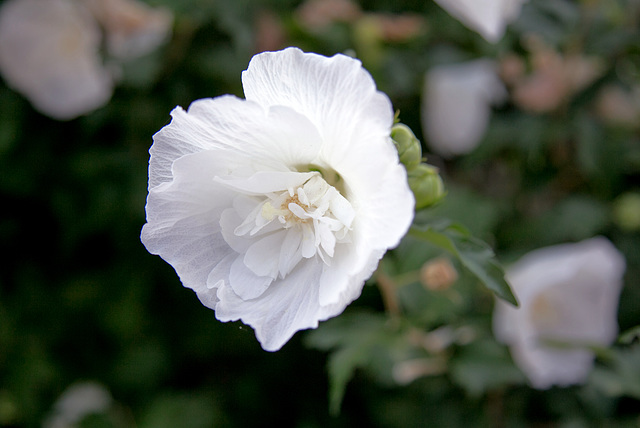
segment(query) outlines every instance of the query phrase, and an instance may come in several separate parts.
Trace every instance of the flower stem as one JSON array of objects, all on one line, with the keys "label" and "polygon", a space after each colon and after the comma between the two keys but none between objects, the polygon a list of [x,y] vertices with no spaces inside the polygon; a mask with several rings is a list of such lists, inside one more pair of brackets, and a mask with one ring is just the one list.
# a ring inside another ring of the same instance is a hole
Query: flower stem
[{"label": "flower stem", "polygon": [[376,282],[381,293],[384,305],[386,310],[393,319],[396,319],[400,317],[401,313],[400,307],[396,293],[397,285],[392,278],[383,272],[382,269],[378,269],[375,274]]}]

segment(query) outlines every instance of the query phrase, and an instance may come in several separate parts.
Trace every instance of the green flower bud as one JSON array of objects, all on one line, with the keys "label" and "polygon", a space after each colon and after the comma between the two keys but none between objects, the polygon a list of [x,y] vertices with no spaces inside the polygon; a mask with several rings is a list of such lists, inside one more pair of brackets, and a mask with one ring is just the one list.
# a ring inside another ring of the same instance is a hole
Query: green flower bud
[{"label": "green flower bud", "polygon": [[422,152],[420,142],[416,137],[409,127],[400,123],[396,123],[391,130],[391,136],[396,146],[399,155],[400,161],[406,168],[409,172],[420,164],[422,160]]},{"label": "green flower bud", "polygon": [[620,196],[614,201],[613,212],[613,218],[616,224],[621,228],[627,231],[636,231],[640,230],[640,194],[629,192]]},{"label": "green flower bud", "polygon": [[416,210],[424,208],[433,205],[441,200],[445,195],[444,183],[438,173],[437,168],[427,164],[420,164],[408,172],[408,182],[410,187],[414,194],[416,201]]}]

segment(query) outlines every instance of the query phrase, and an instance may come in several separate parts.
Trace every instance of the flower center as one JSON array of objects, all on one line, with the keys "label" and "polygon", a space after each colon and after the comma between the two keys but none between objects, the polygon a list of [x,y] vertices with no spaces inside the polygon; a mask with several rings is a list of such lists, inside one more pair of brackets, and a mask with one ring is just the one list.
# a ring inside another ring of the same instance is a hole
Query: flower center
[{"label": "flower center", "polygon": [[[271,192],[258,198],[259,202],[239,226],[234,229],[233,235],[253,242],[245,254],[250,254],[252,245],[263,248],[262,242],[273,242],[275,247],[262,252],[259,258],[260,267],[253,268],[249,265],[255,273],[269,271],[271,275],[285,276],[304,258],[308,259],[318,255],[323,262],[329,265],[337,244],[350,242],[349,234],[355,215],[353,208],[347,199],[343,197],[337,189],[327,183],[318,172],[310,176],[306,172],[306,181],[278,192]],[[265,269],[264,263],[272,265],[274,269]]]},{"label": "flower center", "polygon": [[[301,202],[297,194],[292,195],[285,199],[278,208],[275,208],[271,200],[265,202],[262,206],[260,215],[266,220],[271,222],[276,216],[285,229],[298,224],[308,222],[310,218],[305,215],[306,214],[305,206],[309,208],[309,206]],[[295,215],[296,210],[301,215]],[[305,213],[300,213],[301,208]],[[293,204],[293,208],[289,206]],[[286,193],[281,194],[286,196]]]}]

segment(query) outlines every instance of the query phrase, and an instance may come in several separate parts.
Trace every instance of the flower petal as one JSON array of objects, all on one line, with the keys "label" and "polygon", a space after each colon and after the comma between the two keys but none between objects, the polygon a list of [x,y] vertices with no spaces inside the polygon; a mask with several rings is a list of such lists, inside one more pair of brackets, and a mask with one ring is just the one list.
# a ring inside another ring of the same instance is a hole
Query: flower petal
[{"label": "flower petal", "polygon": [[[235,230],[242,222],[242,217],[239,216],[235,208],[228,208],[222,212],[220,220],[221,232],[225,240],[232,249],[237,253],[244,254],[251,245],[253,241],[244,237],[236,235]],[[256,209],[259,209],[259,205],[256,203]]]},{"label": "flower petal", "polygon": [[331,266],[324,269],[321,276],[319,287],[319,302],[321,306],[322,319],[332,317],[342,312],[346,307],[350,303],[360,295],[362,290],[362,284],[370,277],[377,267],[379,261],[385,253],[385,249],[369,252],[365,255],[359,254],[350,245],[337,245]]},{"label": "flower petal", "polygon": [[[555,384],[564,386],[583,382],[591,369],[594,357],[592,352],[581,345],[588,344],[606,346],[614,340],[617,332],[616,311],[625,265],[623,257],[606,238],[596,237],[579,243],[559,245],[534,251],[525,256],[507,271],[506,277],[518,296],[521,307],[516,309],[503,302],[496,303],[493,321],[493,329],[497,339],[510,345],[514,360],[527,376],[534,388],[545,389]],[[545,345],[545,340],[561,341],[576,347],[564,349]]]},{"label": "flower petal", "polygon": [[[149,188],[171,180],[171,163],[184,155],[204,150],[218,149],[222,155],[228,153],[242,155],[244,161],[239,164],[228,164],[228,174],[248,175],[257,169],[276,171],[291,171],[295,165],[306,165],[315,161],[320,149],[320,141],[318,132],[308,119],[288,108],[276,107],[266,109],[255,103],[228,95],[210,99],[204,99],[193,102],[187,112],[177,106],[172,112],[172,122],[154,135],[154,144],[151,149],[151,163],[155,167],[150,172]],[[254,167],[247,172],[241,169],[246,168],[248,159]]]},{"label": "flower petal", "polygon": [[255,274],[259,276],[267,276],[273,279],[277,277],[279,271],[280,251],[287,234],[286,229],[281,231],[269,234],[253,242],[244,255],[244,264]]},{"label": "flower petal", "polygon": [[491,112],[491,105],[501,101],[506,97],[506,90],[499,78],[496,65],[492,60],[482,59],[464,63],[441,65],[433,68],[426,74],[422,108],[422,122],[429,147],[442,156],[458,155],[470,152],[479,144],[488,126]]},{"label": "flower petal", "polygon": [[278,267],[280,275],[283,277],[289,273],[303,258],[301,249],[302,235],[299,231],[294,228],[290,228],[287,232],[280,251],[280,255]]},{"label": "flower petal", "polygon": [[490,42],[495,43],[504,35],[505,29],[508,23],[516,19],[520,11],[521,5],[529,0],[435,0],[439,5],[454,17],[473,30],[477,32]]},{"label": "flower petal", "polygon": [[197,289],[205,288],[207,276],[217,263],[231,251],[223,237],[217,220],[221,215],[225,205],[232,205],[233,192],[213,181],[216,169],[222,167],[220,163],[225,161],[212,152],[202,152],[183,157],[174,163],[175,180],[150,190],[147,202],[147,221],[142,230],[141,239],[148,251],[161,257],[173,266],[186,287]]},{"label": "flower petal", "polygon": [[242,255],[239,255],[233,263],[232,263],[229,276],[229,284],[235,294],[243,300],[247,301],[261,296],[268,288],[274,279],[268,276],[260,276],[251,271],[244,261]]},{"label": "flower petal", "polygon": [[242,75],[243,86],[246,98],[265,107],[279,105],[289,107],[311,120],[320,133],[323,143],[323,152],[330,164],[333,159],[339,159],[343,149],[349,146],[353,134],[362,132],[369,128],[386,130],[387,136],[393,120],[393,110],[389,99],[383,94],[377,91],[374,81],[358,60],[339,54],[329,58],[319,55],[303,52],[296,48],[288,48],[278,52],[264,52],[253,57],[247,69]]},{"label": "flower petal", "polygon": [[263,195],[267,193],[277,192],[295,188],[302,185],[306,181],[319,173],[313,172],[304,173],[288,171],[260,171],[247,178],[217,177],[214,179],[218,182],[243,193],[253,195]]},{"label": "flower petal", "polygon": [[241,299],[228,287],[222,287],[218,292],[219,302],[216,307],[216,317],[221,321],[231,321],[240,319],[255,329],[257,337],[264,349],[270,351],[277,351],[299,330],[317,327],[318,323],[318,281],[322,268],[320,264],[309,261],[303,261],[285,278],[274,281],[268,289],[257,299],[245,301]]}]

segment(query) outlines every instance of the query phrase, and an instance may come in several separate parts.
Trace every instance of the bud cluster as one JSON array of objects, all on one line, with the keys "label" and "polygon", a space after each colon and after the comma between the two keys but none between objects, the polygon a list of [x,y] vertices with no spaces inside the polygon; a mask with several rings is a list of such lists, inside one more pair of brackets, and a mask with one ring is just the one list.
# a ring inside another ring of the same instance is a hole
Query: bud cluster
[{"label": "bud cluster", "polygon": [[401,123],[397,123],[392,127],[391,136],[398,151],[400,161],[405,167],[407,171],[409,184],[416,200],[416,209],[422,209],[433,205],[441,200],[445,194],[444,185],[436,167],[423,163],[421,144],[409,127]]}]

